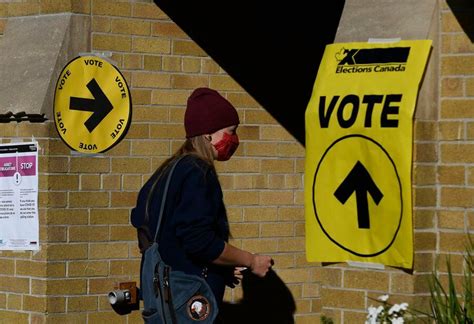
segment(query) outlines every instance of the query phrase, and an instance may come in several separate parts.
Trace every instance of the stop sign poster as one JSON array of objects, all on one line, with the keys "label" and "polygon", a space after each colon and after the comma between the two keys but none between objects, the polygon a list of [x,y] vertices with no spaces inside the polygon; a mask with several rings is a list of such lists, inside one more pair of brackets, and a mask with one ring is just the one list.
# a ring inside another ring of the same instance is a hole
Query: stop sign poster
[{"label": "stop sign poster", "polygon": [[305,115],[306,136],[305,187],[306,248],[308,261],[325,262],[341,262],[352,261],[376,263],[411,269],[413,264],[413,239],[411,183],[413,133],[413,116],[420,84],[431,46],[431,40],[417,40],[392,43],[347,43],[331,44],[326,47]]}]

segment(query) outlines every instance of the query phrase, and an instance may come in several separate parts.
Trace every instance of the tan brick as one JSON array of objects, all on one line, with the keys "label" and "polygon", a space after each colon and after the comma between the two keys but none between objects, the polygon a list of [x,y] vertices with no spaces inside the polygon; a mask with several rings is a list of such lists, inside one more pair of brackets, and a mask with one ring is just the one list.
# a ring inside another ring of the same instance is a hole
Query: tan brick
[{"label": "tan brick", "polygon": [[87,244],[52,244],[47,247],[48,255],[48,260],[67,260],[82,259],[86,259],[88,255],[87,252],[88,248]]},{"label": "tan brick", "polygon": [[99,175],[81,175],[80,180],[80,186],[81,190],[97,190],[101,188],[101,180]]},{"label": "tan brick", "polygon": [[29,314],[27,313],[14,312],[10,311],[0,310],[0,317],[2,322],[6,324],[9,323],[28,323],[29,321]]},{"label": "tan brick", "polygon": [[22,308],[22,296],[17,294],[11,294],[7,295],[7,309],[14,310],[21,310]]},{"label": "tan brick", "polygon": [[15,260],[7,259],[0,259],[0,274],[3,275],[14,275],[15,271]]},{"label": "tan brick", "polygon": [[364,323],[367,319],[367,313],[364,311],[357,311],[359,312],[354,311],[350,311],[344,310],[343,313],[344,322],[349,323]]},{"label": "tan brick", "polygon": [[109,272],[108,267],[108,261],[71,261],[68,265],[68,277],[88,277],[103,276],[107,276],[108,272]]},{"label": "tan brick", "polygon": [[[262,175],[240,175],[236,176],[230,176],[228,180],[229,181],[227,188],[241,189],[263,188],[265,185],[265,177]],[[221,184],[224,184],[225,176],[221,176],[220,179]]]},{"label": "tan brick", "polygon": [[142,176],[140,175],[123,175],[123,189],[126,190],[137,190],[137,191],[141,188],[142,182]]},{"label": "tan brick", "polygon": [[129,69],[134,70],[142,69],[142,55],[134,54],[127,54],[123,56],[123,66],[125,69]]},{"label": "tan brick", "polygon": [[172,38],[189,38],[186,34],[179,26],[174,23],[170,22],[154,22],[152,25],[152,35],[155,36],[160,36]]},{"label": "tan brick", "polygon": [[132,74],[132,86],[139,88],[141,87],[146,88],[169,88],[171,85],[171,80],[170,75],[163,74],[157,73],[137,72]]},{"label": "tan brick", "polygon": [[98,244],[92,243],[91,242],[89,250],[89,259],[107,259],[128,258],[128,244],[124,243],[105,243],[107,244],[102,243]]},{"label": "tan brick", "polygon": [[273,237],[290,236],[294,236],[294,224],[292,223],[268,223],[264,224],[261,224],[261,237]]},{"label": "tan brick", "polygon": [[5,137],[11,137],[16,136],[17,129],[17,125],[13,124],[4,124],[0,129],[0,136]]},{"label": "tan brick", "polygon": [[69,297],[67,302],[68,312],[75,312],[96,311],[98,308],[98,300],[97,296],[82,296],[80,297]]},{"label": "tan brick", "polygon": [[[322,315],[318,314],[296,314],[295,319],[295,323],[298,324],[307,324],[322,323],[320,317]],[[336,322],[334,323],[338,323],[340,322]]]},{"label": "tan brick", "polygon": [[70,169],[71,172],[88,173],[95,173],[110,172],[110,158],[96,158],[82,157],[80,158],[71,158],[71,162]]},{"label": "tan brick", "polygon": [[438,217],[438,225],[440,228],[459,229],[464,229],[464,212],[462,211],[461,211],[442,210],[437,213]]},{"label": "tan brick", "polygon": [[64,226],[49,226],[46,230],[47,234],[47,238],[44,238],[49,242],[47,243],[56,242],[65,242],[67,238],[66,227]]},{"label": "tan brick", "polygon": [[67,202],[67,196],[66,192],[39,192],[38,199],[39,206],[40,208],[45,207],[65,207]]},{"label": "tan brick", "polygon": [[436,144],[426,143],[416,143],[414,147],[414,161],[419,162],[433,162],[437,161],[437,148]]},{"label": "tan brick", "polygon": [[182,59],[181,57],[168,56],[164,56],[166,57],[163,57],[163,70],[166,71],[176,72],[181,71]]},{"label": "tan brick", "polygon": [[6,307],[6,294],[2,293],[0,293],[0,308],[5,309]]},{"label": "tan brick", "polygon": [[451,122],[441,121],[439,127],[439,132],[440,140],[459,140],[464,138],[464,123],[462,122]]},{"label": "tan brick", "polygon": [[[89,279],[89,294],[101,294],[110,292],[116,285],[118,282],[127,281],[131,281],[126,277],[117,277],[113,278],[105,278],[107,279],[101,278],[95,278]],[[109,303],[108,308],[106,309],[109,309],[110,305]]]},{"label": "tan brick", "polygon": [[154,54],[161,53],[166,54],[170,53],[170,40],[166,39],[153,38],[139,37],[141,38],[135,37],[137,38],[133,38],[132,44],[132,48],[133,52],[145,53],[149,53]]},{"label": "tan brick", "polygon": [[225,75],[211,75],[210,78],[210,87],[217,90],[222,91],[243,91],[242,87],[233,79],[229,76]]},{"label": "tan brick", "polygon": [[262,126],[260,129],[260,139],[263,140],[274,140],[283,141],[294,140],[293,136],[285,129],[280,126]]},{"label": "tan brick", "polygon": [[434,210],[416,209],[415,209],[413,214],[414,220],[414,227],[417,229],[432,229],[434,226],[435,217],[435,213]]},{"label": "tan brick", "polygon": [[233,238],[237,239],[242,238],[251,238],[258,237],[259,235],[259,225],[257,224],[235,223],[232,223],[231,226],[232,234]]},{"label": "tan brick", "polygon": [[90,222],[91,225],[108,224],[128,224],[130,215],[130,211],[127,209],[120,209],[116,208],[116,209],[107,208],[105,209],[91,209]]},{"label": "tan brick", "polygon": [[467,242],[467,238],[465,233],[461,232],[457,233],[447,232],[440,232],[439,235],[439,247],[441,251],[456,252],[460,251],[464,251]]},{"label": "tan brick", "polygon": [[103,50],[125,52],[130,52],[132,48],[132,40],[130,36],[117,35],[101,34],[92,34],[92,46],[94,50]]},{"label": "tan brick", "polygon": [[281,221],[300,221],[304,220],[304,209],[301,207],[279,207],[278,210],[278,219]]},{"label": "tan brick", "polygon": [[137,240],[137,236],[136,229],[129,225],[125,225],[127,226],[111,226],[110,229],[110,241],[135,241]]},{"label": "tan brick", "polygon": [[[66,264],[63,262],[49,262],[46,264],[46,273],[45,277],[50,278],[58,278],[65,277],[66,273]],[[39,263],[35,263],[37,267],[41,266],[41,264]],[[43,268],[45,267],[43,264],[42,266]]]},{"label": "tan brick", "polygon": [[438,166],[438,182],[441,184],[456,184],[461,185],[465,183],[465,170],[464,166],[457,166],[442,165]]},{"label": "tan brick", "polygon": [[263,110],[245,110],[244,119],[245,124],[259,124],[257,125],[264,124],[277,124],[277,121],[267,112]]},{"label": "tan brick", "polygon": [[271,173],[293,173],[295,169],[294,166],[294,161],[289,159],[266,159],[261,161],[261,172],[266,173],[264,172]]},{"label": "tan brick", "polygon": [[203,58],[202,61],[202,72],[210,74],[208,73],[214,74],[219,73],[220,69],[219,65],[214,61],[211,59]]},{"label": "tan brick", "polygon": [[253,207],[251,208],[245,208],[244,211],[244,218],[245,222],[253,222],[272,221],[276,221],[277,219],[277,208],[275,207]]},{"label": "tan brick", "polygon": [[[284,252],[300,252],[305,250],[305,239],[302,237],[299,237],[295,238],[287,238],[278,240],[279,246],[278,244],[279,250],[279,251]],[[285,235],[280,235],[283,236]]]},{"label": "tan brick", "polygon": [[110,32],[111,26],[111,19],[107,17],[93,16],[92,19],[92,31],[99,32]]},{"label": "tan brick", "polygon": [[106,192],[69,192],[69,207],[83,207],[85,206],[90,207],[105,207],[109,206],[109,194]]},{"label": "tan brick", "polygon": [[418,188],[414,188],[414,205],[420,207],[435,206],[437,201],[437,193],[436,188],[429,188],[422,187]]},{"label": "tan brick", "polygon": [[432,253],[418,253],[418,251],[415,255],[414,260],[414,269],[421,272],[428,272],[433,270],[434,262]]},{"label": "tan brick", "polygon": [[455,54],[460,53],[470,53],[474,52],[474,45],[469,38],[465,33],[459,33],[457,34],[450,34],[442,36],[442,49],[443,53],[451,53]]},{"label": "tan brick", "polygon": [[[169,122],[169,113],[170,109],[162,107],[145,107],[135,106],[134,109],[134,120],[138,122],[142,122],[146,121],[148,122],[152,121],[165,122]],[[134,145],[137,142],[133,142]],[[133,151],[132,154],[133,156]]]},{"label": "tan brick", "polygon": [[117,16],[131,16],[131,4],[127,2],[119,2],[111,0],[92,0],[92,15]]},{"label": "tan brick", "polygon": [[18,3],[12,2],[8,4],[8,14],[10,17],[27,16],[32,15],[39,14],[40,10],[40,6],[39,3]]},{"label": "tan brick", "polygon": [[142,105],[151,104],[151,90],[136,89],[132,89],[131,92],[131,94],[132,102],[137,105],[144,104]]},{"label": "tan brick", "polygon": [[414,168],[414,175],[415,183],[418,185],[424,185],[435,184],[436,182],[436,167],[432,165],[424,165],[416,164]]},{"label": "tan brick", "polygon": [[416,232],[414,236],[414,250],[418,252],[423,251],[435,250],[436,248],[436,234],[431,232]]},{"label": "tan brick", "polygon": [[441,206],[460,207],[464,207],[471,208],[474,204],[474,189],[470,188],[464,188],[460,187],[454,188],[448,187],[441,189]]},{"label": "tan brick", "polygon": [[150,172],[150,160],[147,158],[113,158],[112,161],[112,172],[117,173],[146,173]]},{"label": "tan brick", "polygon": [[466,91],[466,95],[471,97],[474,96],[474,78],[469,78],[465,80],[466,84],[465,89]]},{"label": "tan brick", "polygon": [[29,260],[16,260],[16,268],[15,270],[17,275],[23,276],[44,277],[46,276],[47,272],[47,264],[44,262],[37,262]]},{"label": "tan brick", "polygon": [[109,235],[109,231],[108,226],[71,226],[67,229],[69,234],[68,236],[70,242],[81,242],[100,241],[104,241],[108,240]]},{"label": "tan brick", "polygon": [[5,292],[26,293],[30,292],[29,291],[30,282],[29,278],[22,278],[7,276],[0,276],[0,291]]},{"label": "tan brick", "polygon": [[160,56],[144,55],[144,69],[150,71],[161,71],[162,69],[162,57]]},{"label": "tan brick", "polygon": [[348,291],[332,289],[322,287],[321,292],[322,304],[326,307],[330,307],[355,309],[359,309],[364,308],[365,304],[364,299],[364,291]]},{"label": "tan brick", "polygon": [[375,290],[387,291],[389,287],[389,277],[387,273],[375,271],[344,271],[344,277],[343,281],[344,283],[344,287],[349,288]]},{"label": "tan brick", "polygon": [[303,146],[298,143],[278,143],[277,146],[277,156],[288,157],[305,157],[305,150]]},{"label": "tan brick", "polygon": [[201,71],[201,59],[199,58],[193,58],[187,57],[189,58],[183,58],[182,68],[183,72],[192,73],[197,73]]},{"label": "tan brick", "polygon": [[69,313],[65,314],[48,314],[47,321],[48,324],[53,324],[74,323],[87,323],[87,313]]},{"label": "tan brick", "polygon": [[463,75],[474,74],[474,56],[445,56],[441,58],[441,71],[442,75]]},{"label": "tan brick", "polygon": [[88,322],[91,323],[118,323],[116,324],[124,323],[122,324],[128,323],[126,317],[118,315],[118,314],[112,311],[113,312],[108,311],[110,312],[104,312],[88,313]]},{"label": "tan brick", "polygon": [[253,253],[268,253],[277,252],[278,250],[278,243],[276,240],[272,239],[264,239],[260,238],[258,239],[243,239],[242,242],[242,249],[249,251]]},{"label": "tan brick", "polygon": [[50,175],[47,177],[48,183],[47,189],[50,190],[77,190],[79,187],[79,177],[76,175]]},{"label": "tan brick", "polygon": [[43,14],[47,14],[65,12],[70,12],[72,8],[71,7],[71,2],[69,1],[45,0],[41,0],[40,3],[40,13]]},{"label": "tan brick", "polygon": [[279,277],[286,283],[305,283],[309,281],[310,277],[310,270],[308,269],[279,269],[278,272]]},{"label": "tan brick", "polygon": [[63,278],[58,280],[48,280],[48,293],[52,295],[61,295],[65,294],[70,295],[76,295],[85,294],[87,291],[87,280],[83,279],[65,279]]},{"label": "tan brick", "polygon": [[234,172],[238,173],[243,172],[250,172],[254,173],[256,172],[260,172],[260,160],[247,158],[243,159],[239,158],[234,158],[224,163],[216,163],[216,167],[219,172]]},{"label": "tan brick", "polygon": [[90,0],[74,0],[76,1],[71,1],[71,8],[72,12],[77,13],[89,14],[91,11],[91,5]]},{"label": "tan brick", "polygon": [[110,206],[113,207],[134,207],[136,203],[137,199],[137,192],[112,192],[111,195],[111,201]]},{"label": "tan brick", "polygon": [[292,253],[288,253],[290,254],[273,254],[272,257],[273,261],[274,259],[274,263],[278,269],[287,268],[291,268],[298,267],[298,261],[295,262],[295,258],[300,259],[300,255],[296,255],[296,256]]},{"label": "tan brick", "polygon": [[[472,118],[474,114],[472,111],[472,107],[474,103],[474,99],[446,99],[441,102],[441,118],[451,119]],[[474,60],[473,63],[474,65]]]},{"label": "tan brick", "polygon": [[46,217],[48,225],[62,225],[87,224],[88,220],[88,211],[84,209],[56,209],[52,208],[47,210],[47,217]]},{"label": "tan brick", "polygon": [[148,124],[141,124],[135,123],[131,125],[128,133],[127,136],[130,139],[145,139],[149,138],[149,133],[150,133]]},{"label": "tan brick", "polygon": [[261,191],[260,194],[260,204],[263,205],[289,205],[293,204],[294,197],[293,196],[293,191]]},{"label": "tan brick", "polygon": [[259,201],[259,193],[255,191],[227,191],[224,193],[225,201],[228,205],[258,205]]},{"label": "tan brick", "polygon": [[167,15],[156,5],[153,2],[149,3],[142,3],[138,2],[132,4],[132,16],[135,17],[153,19],[168,19]]},{"label": "tan brick", "polygon": [[23,310],[37,312],[46,312],[47,308],[47,301],[46,297],[41,297],[28,295],[24,295],[23,298]]},{"label": "tan brick", "polygon": [[184,55],[195,56],[207,56],[207,55],[204,50],[199,47],[195,42],[186,40],[173,40],[172,44],[173,50],[172,49],[172,54],[177,55],[181,55],[186,56]]},{"label": "tan brick", "polygon": [[209,85],[209,80],[207,76],[197,75],[173,75],[172,83],[172,87],[176,89],[192,89],[200,87],[208,87]]},{"label": "tan brick", "polygon": [[152,99],[150,103],[160,105],[185,105],[189,96],[189,91],[173,90],[152,90]]},{"label": "tan brick", "polygon": [[458,97],[463,95],[463,82],[461,78],[445,78],[442,80],[441,87],[441,95],[444,97]]},{"label": "tan brick", "polygon": [[111,32],[117,34],[140,35],[150,35],[151,31],[151,23],[148,21],[139,20],[135,19],[111,19]]},{"label": "tan brick", "polygon": [[458,21],[452,12],[442,12],[441,15],[441,29],[445,32],[459,32],[464,31],[458,22]]},{"label": "tan brick", "polygon": [[125,275],[125,276],[129,275],[134,274],[138,275],[140,270],[140,260],[122,260],[118,261],[111,261],[110,264],[110,275],[115,276]]}]

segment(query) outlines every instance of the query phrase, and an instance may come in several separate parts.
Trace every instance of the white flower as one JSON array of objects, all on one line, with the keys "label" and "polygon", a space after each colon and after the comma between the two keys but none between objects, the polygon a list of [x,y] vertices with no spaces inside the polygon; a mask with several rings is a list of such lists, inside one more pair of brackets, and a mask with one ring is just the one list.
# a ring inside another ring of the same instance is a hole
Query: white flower
[{"label": "white flower", "polygon": [[394,324],[399,324],[404,323],[404,319],[402,317],[398,317],[398,318],[391,319],[391,323]]},{"label": "white flower", "polygon": [[388,300],[389,296],[388,294],[384,294],[386,295],[382,295],[378,297],[378,301],[379,300],[383,302],[386,302]]},{"label": "white flower", "polygon": [[388,312],[389,315],[400,312],[402,309],[403,311],[407,310],[408,305],[407,303],[403,303],[401,304],[396,304],[391,307]]}]

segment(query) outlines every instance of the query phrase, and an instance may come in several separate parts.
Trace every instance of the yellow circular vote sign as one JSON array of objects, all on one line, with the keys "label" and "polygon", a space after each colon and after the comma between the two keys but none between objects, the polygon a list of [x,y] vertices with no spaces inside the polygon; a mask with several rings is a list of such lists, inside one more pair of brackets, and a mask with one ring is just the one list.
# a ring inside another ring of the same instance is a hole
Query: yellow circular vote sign
[{"label": "yellow circular vote sign", "polygon": [[131,120],[131,99],[129,89],[123,76],[117,68],[102,58],[94,56],[81,56],[74,59],[65,66],[58,79],[55,91],[54,111],[55,125],[58,132],[63,141],[72,149],[84,153],[98,153],[107,151],[122,140],[127,133]]}]

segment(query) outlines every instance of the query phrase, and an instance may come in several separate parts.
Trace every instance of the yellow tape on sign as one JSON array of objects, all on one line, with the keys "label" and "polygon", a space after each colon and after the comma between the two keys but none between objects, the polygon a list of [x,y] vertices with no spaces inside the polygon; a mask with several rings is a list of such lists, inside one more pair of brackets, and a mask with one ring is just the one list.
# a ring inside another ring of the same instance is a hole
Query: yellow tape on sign
[{"label": "yellow tape on sign", "polygon": [[305,192],[306,248],[308,261],[329,262],[362,261],[412,269],[413,253],[411,183],[413,129],[413,116],[419,86],[431,47],[431,40],[418,40],[384,44],[357,43],[331,44],[326,47],[305,116],[306,132]]},{"label": "yellow tape on sign", "polygon": [[72,149],[84,153],[98,153],[107,151],[123,139],[127,132],[131,121],[131,99],[129,89],[123,76],[117,68],[102,58],[94,56],[82,56],[74,59],[65,66],[58,79],[55,91],[54,111],[55,123],[58,133],[64,142]]}]

